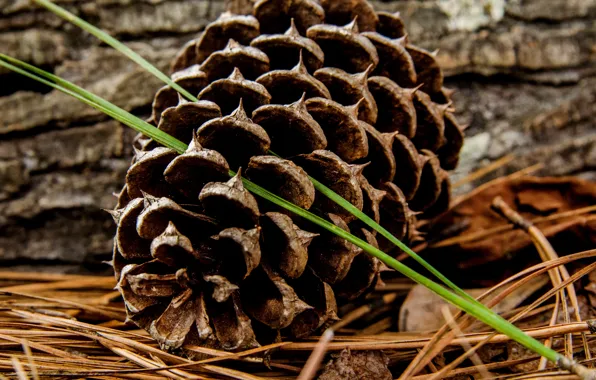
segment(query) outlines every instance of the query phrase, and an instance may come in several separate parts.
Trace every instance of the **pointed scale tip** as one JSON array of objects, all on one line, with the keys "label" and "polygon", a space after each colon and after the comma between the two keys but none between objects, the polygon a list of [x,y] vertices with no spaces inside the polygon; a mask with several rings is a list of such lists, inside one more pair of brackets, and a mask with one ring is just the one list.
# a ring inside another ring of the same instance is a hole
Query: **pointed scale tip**
[{"label": "pointed scale tip", "polygon": [[424,86],[424,83],[421,83],[416,86],[417,87],[412,88],[408,88],[404,89],[409,95],[409,96],[413,96],[418,90]]},{"label": "pointed scale tip", "polygon": [[298,228],[297,226],[296,233],[298,238],[303,246],[307,247],[311,243],[314,238],[319,236],[321,234],[309,232]]},{"label": "pointed scale tip", "polygon": [[306,92],[303,92],[303,93],[300,99],[293,103],[288,106],[299,111],[307,111],[306,104]]},{"label": "pointed scale tip", "polygon": [[118,209],[114,210],[110,209],[101,209],[104,211],[110,214],[112,217],[115,223],[118,224],[122,215],[124,211],[124,209]]},{"label": "pointed scale tip", "polygon": [[344,109],[352,116],[356,119],[358,119],[359,113],[361,107],[364,103],[365,101],[364,97],[362,97],[354,104],[348,106],[344,106]]},{"label": "pointed scale tip", "polygon": [[291,18],[290,23],[291,23],[289,28],[288,28],[284,34],[287,36],[293,36],[297,37],[301,35],[300,34],[295,24],[295,22],[294,18]]},{"label": "pointed scale tip", "polygon": [[394,138],[400,133],[397,131],[393,131],[395,132],[387,132],[381,133],[381,138],[384,143],[390,146],[392,145]]},{"label": "pointed scale tip", "polygon": [[190,103],[190,101],[185,98],[182,94],[178,93],[178,102],[177,106],[182,105],[188,103]]},{"label": "pointed scale tip", "polygon": [[343,28],[353,33],[358,34],[359,32],[358,23],[357,25],[358,16],[356,15],[352,21],[344,26]]},{"label": "pointed scale tip", "polygon": [[136,161],[138,161],[142,159],[148,152],[133,146],[134,157]]},{"label": "pointed scale tip", "polygon": [[236,174],[226,183],[229,187],[234,188],[240,190],[244,190],[244,188],[241,175],[242,171],[242,168],[239,168]]},{"label": "pointed scale tip", "polygon": [[230,38],[224,50],[231,50],[237,48],[238,48],[242,45],[235,40],[231,38]]},{"label": "pointed scale tip", "polygon": [[367,86],[368,84],[368,79],[370,74],[373,70],[375,66],[373,65],[375,64],[370,64],[365,70],[359,73],[352,74],[352,76],[355,80],[355,81],[359,83],[363,86]]},{"label": "pointed scale tip", "polygon": [[370,165],[370,162],[366,162],[368,163],[360,164],[353,164],[349,165],[351,170],[354,175],[358,177],[362,175],[365,168]]},{"label": "pointed scale tip", "polygon": [[402,47],[406,47],[406,46],[408,43],[408,34],[403,35],[403,36],[393,39],[393,42]]},{"label": "pointed scale tip", "polygon": [[450,108],[452,102],[450,101],[449,103],[443,104],[437,104],[437,108],[442,116],[446,115],[445,114]]},{"label": "pointed scale tip", "polygon": [[243,105],[243,100],[244,99],[240,98],[238,107],[228,116],[232,118],[236,119],[240,121],[249,121],[251,120],[248,116]]},{"label": "pointed scale tip", "polygon": [[299,60],[298,64],[291,70],[299,73],[308,74],[308,71],[306,66],[304,62],[303,54],[303,50],[301,49],[300,48],[299,56]]},{"label": "pointed scale tip", "polygon": [[142,190],[140,190],[143,196],[145,204],[145,206],[149,206],[158,201],[160,199]]},{"label": "pointed scale tip", "polygon": [[244,81],[245,79],[238,67],[234,67],[234,69],[233,71],[228,78],[229,79],[235,81]]},{"label": "pointed scale tip", "polygon": [[181,235],[172,221],[169,221],[168,224],[167,228],[165,230],[162,234],[162,235],[171,236],[179,236]]},{"label": "pointed scale tip", "polygon": [[387,194],[387,192],[383,190],[377,189],[373,187],[372,190],[372,198],[378,203],[379,203],[384,199]]},{"label": "pointed scale tip", "polygon": [[194,130],[192,134],[192,139],[186,151],[186,153],[193,152],[197,152],[203,149],[198,139],[198,134]]}]

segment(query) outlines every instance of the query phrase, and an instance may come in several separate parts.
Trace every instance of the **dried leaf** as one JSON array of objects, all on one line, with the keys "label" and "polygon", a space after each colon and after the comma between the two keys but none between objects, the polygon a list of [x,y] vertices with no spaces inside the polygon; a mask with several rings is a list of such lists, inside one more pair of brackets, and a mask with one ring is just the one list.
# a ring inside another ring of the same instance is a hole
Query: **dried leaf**
[{"label": "dried leaf", "polygon": [[[435,331],[442,327],[446,322],[442,310],[444,307],[448,307],[451,314],[455,314],[457,309],[423,286],[419,285],[415,285],[410,291],[400,309],[398,326],[399,331],[410,332]],[[549,283],[548,275],[543,275],[534,278],[515,290],[502,301],[492,308],[496,313],[504,313],[512,310],[524,302],[536,292]],[[466,292],[472,296],[477,297],[486,292],[489,288],[481,288],[479,289],[467,289]]]},{"label": "dried leaf", "polygon": [[[596,184],[574,177],[546,178],[524,177],[525,178],[500,180],[464,199],[454,208],[436,220],[432,230],[438,230],[453,225],[468,226],[459,234],[463,237],[507,224],[489,208],[494,197],[499,196],[525,218],[529,220],[574,210],[596,204]],[[491,273],[494,274],[494,262],[507,259],[504,263],[509,269],[504,271],[503,276],[511,267],[511,260],[521,260],[526,265],[529,258],[537,257],[532,244],[525,232],[515,229],[502,231],[479,238],[447,246],[434,248],[428,254],[438,257],[446,255],[451,263],[461,268],[468,268],[491,263]],[[587,249],[591,249],[596,241],[596,223],[587,221],[585,215],[571,215],[566,217],[537,224],[559,255],[578,252]],[[532,250],[527,255],[521,253],[527,249]]]}]

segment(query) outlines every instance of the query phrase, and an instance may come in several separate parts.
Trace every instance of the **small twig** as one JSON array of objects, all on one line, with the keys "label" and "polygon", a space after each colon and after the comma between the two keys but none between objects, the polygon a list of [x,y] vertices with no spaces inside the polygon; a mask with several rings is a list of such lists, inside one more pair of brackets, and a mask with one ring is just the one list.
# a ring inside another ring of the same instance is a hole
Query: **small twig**
[{"label": "small twig", "polygon": [[583,380],[596,380],[596,371],[591,370],[569,358],[561,356],[557,362],[558,367],[564,370],[566,370],[578,376]]},{"label": "small twig", "polygon": [[511,154],[504,156],[493,162],[488,165],[478,169],[457,181],[452,184],[452,188],[456,188],[468,183],[472,182],[496,170],[510,162],[515,159],[515,155]]}]

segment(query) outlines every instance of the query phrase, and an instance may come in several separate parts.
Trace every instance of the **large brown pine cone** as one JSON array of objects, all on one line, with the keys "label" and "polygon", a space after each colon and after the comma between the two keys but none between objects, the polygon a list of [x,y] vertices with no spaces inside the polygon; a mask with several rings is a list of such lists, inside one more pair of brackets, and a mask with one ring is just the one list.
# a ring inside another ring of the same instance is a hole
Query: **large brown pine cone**
[{"label": "large brown pine cone", "polygon": [[[195,103],[181,99],[173,89],[164,86],[154,98],[152,122],[162,130],[191,145],[183,155],[141,137],[135,142],[137,151],[113,216],[118,225],[113,264],[130,319],[149,332],[166,349],[177,349],[186,343],[232,350],[250,348],[283,336],[305,337],[337,320],[337,300],[351,300],[364,294],[377,283],[382,264],[355,246],[247,192],[239,176],[229,179],[228,170],[233,169],[263,187],[388,251],[392,246],[384,239],[378,239],[350,214],[314,190],[308,174],[323,183],[390,230],[397,238],[411,241],[416,235],[414,215],[433,216],[447,209],[450,187],[445,170],[455,167],[464,136],[450,109],[449,91],[442,87],[443,76],[432,53],[409,44],[399,14],[376,13],[366,0],[258,0],[251,15],[224,14],[181,50],[173,64],[173,79],[201,99]],[[267,155],[270,149],[282,157]]]}]

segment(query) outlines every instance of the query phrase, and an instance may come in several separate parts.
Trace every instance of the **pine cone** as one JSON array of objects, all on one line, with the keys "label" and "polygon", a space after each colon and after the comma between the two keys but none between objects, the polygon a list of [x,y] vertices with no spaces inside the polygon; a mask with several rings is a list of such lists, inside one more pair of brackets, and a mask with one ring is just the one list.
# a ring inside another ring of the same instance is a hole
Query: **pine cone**
[{"label": "pine cone", "polygon": [[[251,15],[224,14],[208,26],[198,38],[186,44],[173,63],[173,80],[198,96],[200,102],[187,102],[167,85],[156,93],[151,121],[162,130],[190,144],[183,155],[140,136],[135,142],[136,153],[113,216],[118,226],[113,264],[129,318],[147,331],[166,349],[175,350],[188,343],[229,350],[247,349],[285,336],[305,337],[337,320],[337,301],[358,298],[376,285],[384,265],[352,244],[262,199],[255,199],[242,185],[240,173],[259,185],[388,251],[392,244],[370,231],[352,215],[315,190],[307,175],[317,179],[391,231],[400,240],[418,239],[415,215],[430,216],[443,212],[449,204],[450,185],[445,170],[455,167],[464,136],[450,109],[449,91],[442,87],[443,78],[433,54],[409,44],[400,15],[374,11],[366,0],[258,0]],[[230,169],[239,172],[234,178],[227,176]],[[269,148],[281,157],[268,155]]]}]

